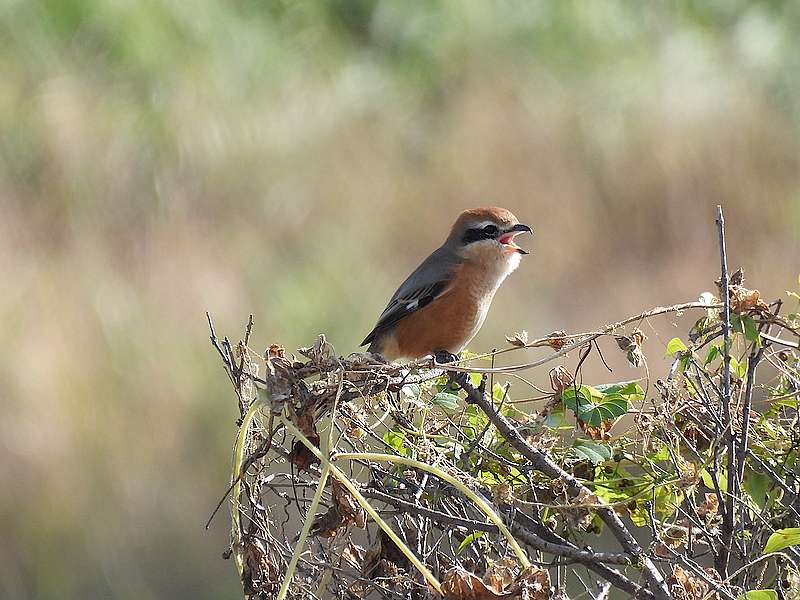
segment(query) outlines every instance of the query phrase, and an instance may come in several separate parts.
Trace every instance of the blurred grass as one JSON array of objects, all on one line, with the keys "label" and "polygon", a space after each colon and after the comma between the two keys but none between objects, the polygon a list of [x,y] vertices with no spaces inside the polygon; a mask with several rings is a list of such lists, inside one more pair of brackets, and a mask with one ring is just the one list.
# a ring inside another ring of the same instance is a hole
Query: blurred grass
[{"label": "blurred grass", "polygon": [[[718,271],[712,207],[725,205],[731,259],[767,297],[777,296],[797,279],[800,229],[800,5],[792,2],[477,2],[302,1],[2,0],[0,9],[0,267],[2,324],[0,470],[0,597],[215,598],[239,593],[233,565],[218,559],[227,541],[225,517],[207,534],[201,526],[225,484],[236,415],[234,399],[207,341],[203,311],[212,310],[221,333],[237,335],[249,312],[255,313],[257,345],[278,341],[293,349],[324,331],[342,354],[353,351],[400,280],[441,240],[457,211],[486,202],[507,206],[537,229],[531,256],[503,289],[473,349],[485,350],[502,343],[502,333],[527,328],[534,334],[586,328],[656,305],[689,299],[710,286]],[[673,336],[650,331],[656,342]]]}]

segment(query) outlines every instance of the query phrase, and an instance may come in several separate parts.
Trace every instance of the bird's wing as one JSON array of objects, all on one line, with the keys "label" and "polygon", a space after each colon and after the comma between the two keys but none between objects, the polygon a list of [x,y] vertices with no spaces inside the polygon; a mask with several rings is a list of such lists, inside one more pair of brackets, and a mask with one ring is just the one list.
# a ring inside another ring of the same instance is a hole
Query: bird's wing
[{"label": "bird's wing", "polygon": [[381,314],[374,328],[361,343],[362,346],[369,344],[380,334],[393,326],[402,319],[425,306],[448,291],[456,267],[462,260],[457,254],[448,248],[442,247],[431,254],[401,285],[391,298],[387,306]]}]

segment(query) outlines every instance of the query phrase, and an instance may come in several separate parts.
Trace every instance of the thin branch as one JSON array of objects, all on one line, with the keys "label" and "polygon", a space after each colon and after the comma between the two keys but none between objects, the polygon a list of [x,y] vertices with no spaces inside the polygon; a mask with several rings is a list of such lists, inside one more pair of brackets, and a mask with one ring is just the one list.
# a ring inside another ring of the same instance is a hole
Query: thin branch
[{"label": "thin branch", "polygon": [[[456,380],[459,385],[467,394],[467,402],[479,406],[509,443],[526,458],[531,462],[532,466],[552,479],[561,479],[573,497],[591,492],[572,475],[561,468],[545,453],[529,444],[510,422],[507,418],[497,412],[491,404],[491,400],[481,393],[471,383],[466,376],[460,376]],[[651,586],[650,590],[656,599],[665,600],[672,598],[660,572],[650,559],[646,557],[638,543],[622,522],[612,507],[603,506],[596,509],[599,516],[619,542],[623,549],[631,558],[633,564],[642,563],[645,576]]]}]

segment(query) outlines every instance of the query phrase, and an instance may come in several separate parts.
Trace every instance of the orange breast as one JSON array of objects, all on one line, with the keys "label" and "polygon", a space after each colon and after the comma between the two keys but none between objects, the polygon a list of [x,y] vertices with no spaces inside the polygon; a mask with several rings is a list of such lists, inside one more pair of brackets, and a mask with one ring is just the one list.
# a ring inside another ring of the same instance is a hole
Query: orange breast
[{"label": "orange breast", "polygon": [[444,294],[421,309],[411,314],[399,322],[392,331],[386,333],[380,341],[381,352],[389,361],[401,357],[415,359],[442,349],[457,354],[473,338],[482,324],[496,289],[482,285],[485,278],[481,272],[481,266],[464,262],[453,276],[453,284]]}]

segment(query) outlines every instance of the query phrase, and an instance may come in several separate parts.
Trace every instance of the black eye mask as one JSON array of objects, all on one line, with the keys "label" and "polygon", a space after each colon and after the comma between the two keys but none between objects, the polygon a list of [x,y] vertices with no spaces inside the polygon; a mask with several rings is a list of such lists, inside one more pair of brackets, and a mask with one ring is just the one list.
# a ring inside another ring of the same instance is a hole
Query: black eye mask
[{"label": "black eye mask", "polygon": [[499,228],[493,224],[489,224],[482,228],[471,228],[466,231],[462,239],[464,245],[484,239],[495,239],[499,232]]}]

